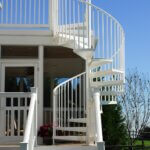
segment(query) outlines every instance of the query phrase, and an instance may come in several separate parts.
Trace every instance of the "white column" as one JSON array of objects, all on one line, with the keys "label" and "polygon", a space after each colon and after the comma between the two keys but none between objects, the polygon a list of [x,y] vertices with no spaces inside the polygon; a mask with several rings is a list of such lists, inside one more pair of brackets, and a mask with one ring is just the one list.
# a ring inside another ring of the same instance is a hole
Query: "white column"
[{"label": "white column", "polygon": [[43,46],[39,46],[38,48],[39,60],[39,67],[38,72],[39,70],[38,75],[38,130],[40,126],[43,125],[43,85],[44,71],[43,73],[44,68],[43,70],[44,64],[44,48]]},{"label": "white column", "polygon": [[96,130],[96,141],[98,148],[98,150],[103,150],[105,149],[103,140],[102,125],[102,118],[101,120],[102,108],[100,98],[100,93],[98,89],[95,89],[93,95],[93,97],[95,105],[95,116]]},{"label": "white column", "polygon": [[87,122],[87,135],[86,133],[87,137],[86,142],[88,145],[93,145],[95,141],[94,140],[95,133],[94,130],[95,132],[94,127],[93,129],[95,118],[94,120],[93,113],[94,111],[93,106],[92,95],[91,90],[89,86],[90,86],[89,73],[90,72],[89,67],[89,65],[90,61],[89,63],[87,59],[86,61],[86,106]]},{"label": "white column", "polygon": [[49,11],[50,15],[49,14],[50,18],[50,29],[53,35],[55,35],[57,30],[58,20],[58,0],[50,0],[50,13]]}]

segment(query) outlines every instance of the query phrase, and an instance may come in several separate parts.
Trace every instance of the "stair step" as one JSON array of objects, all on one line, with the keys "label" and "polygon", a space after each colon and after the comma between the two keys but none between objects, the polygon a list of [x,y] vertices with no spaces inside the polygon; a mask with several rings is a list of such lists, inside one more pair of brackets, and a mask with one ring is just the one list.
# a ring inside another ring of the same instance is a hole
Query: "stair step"
[{"label": "stair step", "polygon": [[102,71],[92,72],[90,75],[90,77],[94,78],[95,77],[99,77],[103,76],[110,75],[123,74],[124,72],[119,70],[111,69],[109,70]]},{"label": "stair step", "polygon": [[117,103],[117,101],[103,101],[102,99],[102,105],[116,105]]},{"label": "stair step", "polygon": [[86,118],[73,118],[69,119],[69,122],[80,123],[86,123],[86,121],[87,123]]},{"label": "stair step", "polygon": [[110,96],[110,95],[114,96],[123,94],[123,91],[100,91],[100,95],[103,96]]},{"label": "stair step", "polygon": [[55,128],[57,130],[68,131],[81,132],[86,132],[87,130],[87,128],[85,127],[59,127]]},{"label": "stair step", "polygon": [[124,81],[122,80],[119,80],[115,81],[106,81],[98,82],[100,81],[95,82],[91,82],[91,86],[94,88],[99,88],[103,86],[115,86],[119,85],[117,86],[121,85],[119,86],[123,85]]},{"label": "stair step", "polygon": [[76,144],[69,144],[67,145],[57,145],[53,146],[55,145],[49,146],[39,146],[34,148],[34,150],[97,150],[97,147],[95,146],[82,145]]},{"label": "stair step", "polygon": [[18,145],[0,145],[0,150],[20,150],[20,146]]},{"label": "stair step", "polygon": [[86,136],[54,136],[53,138],[56,140],[70,141],[78,141],[82,142],[86,141]]},{"label": "stair step", "polygon": [[112,59],[107,59],[95,58],[96,59],[92,59],[92,61],[90,65],[90,68],[95,68],[103,65],[112,63]]}]

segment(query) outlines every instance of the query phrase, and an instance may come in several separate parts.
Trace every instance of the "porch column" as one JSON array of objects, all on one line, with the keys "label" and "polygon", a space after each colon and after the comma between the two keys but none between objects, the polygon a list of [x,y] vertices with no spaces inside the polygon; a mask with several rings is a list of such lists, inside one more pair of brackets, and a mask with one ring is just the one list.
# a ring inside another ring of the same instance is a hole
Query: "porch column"
[{"label": "porch column", "polygon": [[94,102],[95,106],[95,116],[96,130],[96,134],[95,132],[96,136],[96,141],[98,150],[105,150],[105,146],[103,140],[102,125],[101,115],[102,113],[102,107],[100,99],[100,93],[98,89],[95,89],[93,95]]},{"label": "porch column", "polygon": [[39,60],[39,67],[38,72],[39,70],[38,75],[38,130],[40,126],[43,125],[43,81],[44,75],[43,71],[44,61],[44,48],[43,46],[39,46],[38,48]]}]

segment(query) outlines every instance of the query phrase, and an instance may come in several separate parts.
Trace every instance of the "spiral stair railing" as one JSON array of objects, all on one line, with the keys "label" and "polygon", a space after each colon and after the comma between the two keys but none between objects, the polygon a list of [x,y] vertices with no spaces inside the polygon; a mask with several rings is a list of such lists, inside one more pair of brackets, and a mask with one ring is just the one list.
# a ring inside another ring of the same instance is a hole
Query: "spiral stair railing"
[{"label": "spiral stair railing", "polygon": [[[69,47],[73,49],[75,53],[87,60],[88,68],[86,82],[87,85],[89,80],[90,80],[88,89],[87,94],[89,94],[91,90],[96,88],[101,94],[100,97],[100,105],[117,104],[117,96],[123,92],[124,77],[125,71],[125,60],[124,56],[125,42],[125,36],[124,31],[120,23],[112,16],[102,9],[96,6],[85,0],[58,0],[58,17],[57,21],[56,21],[58,25],[55,31],[55,35],[58,39],[58,43],[62,46]],[[72,118],[72,120],[75,124],[77,123],[84,123],[84,127],[80,124],[78,128],[69,128],[65,126],[61,129],[57,128],[57,130],[63,130],[66,136],[57,136],[56,128],[54,128],[54,139],[66,140],[71,141],[86,141],[85,135],[88,136],[87,131],[88,131],[87,126],[89,127],[89,123],[87,119],[76,116],[76,118]],[[57,115],[59,115],[58,108],[54,106],[55,108],[54,121],[58,122],[57,121]],[[54,102],[56,103],[61,95],[59,95],[60,90],[54,90],[54,95],[57,95],[58,99]],[[76,132],[81,133],[73,137],[67,134],[71,132]],[[100,109],[98,112],[103,113]],[[96,136],[94,140],[95,142],[97,137]],[[73,79],[72,77],[69,81]],[[88,112],[85,113],[88,115]],[[84,135],[84,137],[80,135]]]},{"label": "spiral stair railing", "polygon": [[60,37],[62,37],[61,40],[64,43],[68,41],[74,41],[74,46],[73,44],[74,49],[78,49],[85,50],[94,49],[93,58],[97,58],[110,59],[112,60],[112,64],[109,64],[108,68],[111,68],[120,70],[124,71],[124,48],[125,38],[124,31],[120,23],[112,16],[102,9],[90,3],[85,0],[58,0],[58,8],[59,12],[58,17],[58,27],[56,31],[56,34]]}]

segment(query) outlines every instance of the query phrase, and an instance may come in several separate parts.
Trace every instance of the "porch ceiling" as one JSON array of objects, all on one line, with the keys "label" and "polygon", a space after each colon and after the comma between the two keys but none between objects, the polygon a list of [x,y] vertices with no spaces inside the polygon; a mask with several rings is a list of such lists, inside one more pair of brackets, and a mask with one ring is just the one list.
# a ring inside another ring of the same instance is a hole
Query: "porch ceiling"
[{"label": "porch ceiling", "polygon": [[58,47],[54,46],[52,47],[45,47],[45,51],[44,49],[45,53],[45,58],[80,58],[77,54],[73,53],[73,50],[68,48],[62,47]]}]

